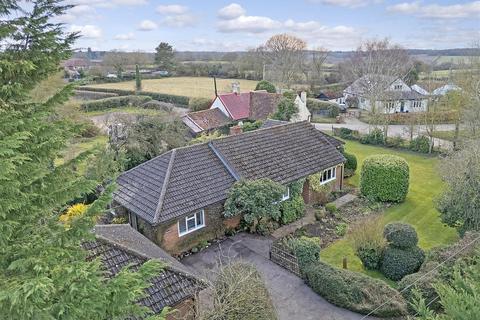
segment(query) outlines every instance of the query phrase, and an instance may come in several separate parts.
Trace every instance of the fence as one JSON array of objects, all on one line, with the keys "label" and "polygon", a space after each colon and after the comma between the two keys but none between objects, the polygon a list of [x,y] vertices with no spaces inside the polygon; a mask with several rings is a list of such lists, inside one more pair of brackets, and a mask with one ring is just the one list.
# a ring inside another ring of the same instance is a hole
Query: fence
[{"label": "fence", "polygon": [[282,243],[280,239],[273,243],[270,249],[270,260],[275,263],[291,272],[300,277],[302,277],[300,270],[299,264],[296,256],[288,251]]}]

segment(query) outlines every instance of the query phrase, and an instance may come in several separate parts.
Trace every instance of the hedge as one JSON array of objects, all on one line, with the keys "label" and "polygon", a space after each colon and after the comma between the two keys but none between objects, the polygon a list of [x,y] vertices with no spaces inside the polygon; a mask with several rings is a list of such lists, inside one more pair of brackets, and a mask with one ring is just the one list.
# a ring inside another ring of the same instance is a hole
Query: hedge
[{"label": "hedge", "polygon": [[[152,99],[164,102],[172,103],[179,106],[183,107],[187,107],[189,102],[190,97],[184,96],[174,95],[154,92],[144,91],[140,91],[138,94],[151,97]],[[79,90],[85,91],[102,92],[115,93],[121,96],[130,95],[135,95],[135,90],[127,90],[107,88],[102,88],[83,86],[85,87],[79,87]]]},{"label": "hedge", "polygon": [[405,276],[412,273],[417,272],[422,264],[425,258],[424,252],[420,248],[415,246],[408,248],[400,248],[393,246],[387,246],[383,253],[383,258],[381,266],[381,272],[388,278],[395,281],[401,280]]},{"label": "hedge", "polygon": [[405,113],[385,114],[384,117],[387,117],[389,121],[389,124],[401,124],[410,123],[425,124],[427,118],[427,123],[443,124],[444,123],[452,123],[458,120],[459,115],[457,111],[445,111],[443,112],[436,112],[428,114],[424,112]]},{"label": "hedge", "polygon": [[101,99],[118,96],[118,94],[117,93],[105,92],[97,92],[82,90],[75,90],[74,92],[74,96],[76,99],[89,100],[94,100]]},{"label": "hedge", "polygon": [[88,101],[81,104],[81,108],[85,111],[95,111],[128,106],[132,106],[139,107],[146,102],[152,100],[152,98],[148,96],[140,96],[130,95],[128,96],[124,96],[114,97],[96,100]]},{"label": "hedge", "polygon": [[429,153],[430,149],[430,140],[427,136],[421,135],[416,137],[410,142],[409,147],[412,151],[414,151],[424,153]]},{"label": "hedge", "polygon": [[265,90],[270,93],[276,93],[276,89],[274,85],[271,83],[265,80],[262,80],[257,83],[255,90]]},{"label": "hedge", "polygon": [[212,99],[208,98],[196,97],[192,97],[194,98],[190,98],[188,105],[188,106],[191,111],[198,111],[205,110],[209,108],[212,102]]},{"label": "hedge", "polygon": [[307,107],[312,114],[319,113],[323,115],[324,114],[325,114],[329,117],[334,118],[339,115],[340,111],[340,110],[339,106],[335,103],[320,100],[311,98],[307,98]]},{"label": "hedge", "polygon": [[344,167],[344,176],[347,177],[353,176],[357,168],[357,159],[355,155],[345,152],[343,152],[343,156],[347,159],[346,160]]},{"label": "hedge", "polygon": [[318,294],[333,304],[363,314],[367,314],[375,309],[371,316],[386,317],[399,317],[407,314],[407,305],[400,293],[381,280],[375,279],[365,275],[347,270],[335,268],[325,263],[318,261],[307,266],[303,271],[308,285]]},{"label": "hedge", "polygon": [[141,107],[147,109],[153,109],[165,111],[170,112],[173,110],[174,106],[173,104],[165,102],[163,102],[155,100],[151,100],[142,104]]},{"label": "hedge", "polygon": [[368,198],[376,201],[389,202],[400,202],[404,201],[407,195],[409,186],[409,167],[407,162],[402,158],[397,156],[383,154],[385,155],[373,155],[366,158],[361,171],[360,188],[361,193]]},{"label": "hedge", "polygon": [[384,237],[390,244],[400,248],[407,248],[416,246],[418,243],[418,238],[417,233],[414,228],[410,225],[405,223],[396,222],[394,223],[390,223],[385,226],[384,231]]},{"label": "hedge", "polygon": [[313,263],[317,263],[319,259],[320,255],[321,243],[321,239],[317,237],[312,237],[302,236],[300,237],[286,238],[285,243],[288,248],[296,257],[298,262],[301,269]]}]

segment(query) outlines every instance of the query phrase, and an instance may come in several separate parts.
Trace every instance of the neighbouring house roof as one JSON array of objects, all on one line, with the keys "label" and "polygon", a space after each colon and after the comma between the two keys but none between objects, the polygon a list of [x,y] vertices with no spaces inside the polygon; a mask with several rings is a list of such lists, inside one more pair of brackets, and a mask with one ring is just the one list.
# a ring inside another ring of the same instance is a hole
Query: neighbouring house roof
[{"label": "neighbouring house roof", "polygon": [[240,120],[249,118],[250,106],[250,93],[248,92],[238,94],[238,93],[219,94],[218,97],[221,101],[231,116],[233,120]]},{"label": "neighbouring house roof", "polygon": [[84,59],[78,58],[71,58],[69,59],[64,61],[63,64],[64,67],[85,67],[88,65],[88,61]]},{"label": "neighbouring house roof", "polygon": [[166,267],[156,276],[150,279],[151,286],[146,289],[147,296],[137,301],[141,304],[149,308],[156,314],[160,313],[164,307],[168,306],[172,307],[181,302],[187,299],[192,298],[200,291],[205,288],[205,284],[187,271],[187,268],[149,240],[128,225],[97,225],[95,229],[96,240],[86,242],[82,245],[88,252],[87,259],[92,260],[96,258],[100,259],[109,277],[113,277],[125,267],[130,266],[132,271],[137,271],[141,265],[150,259],[158,259],[166,264]]},{"label": "neighbouring house roof", "polygon": [[435,95],[444,95],[451,91],[454,91],[461,90],[461,88],[455,85],[451,84],[447,84],[447,85],[442,86],[434,90],[433,90],[432,94]]},{"label": "neighbouring house roof", "polygon": [[429,95],[429,92],[417,84],[415,84],[411,86],[411,89],[421,94],[425,95]]},{"label": "neighbouring house roof", "polygon": [[343,93],[339,92],[327,91],[323,92],[320,92],[316,97],[316,99],[326,101],[343,97]]},{"label": "neighbouring house roof", "polygon": [[280,183],[287,183],[344,162],[344,157],[336,148],[341,142],[324,134],[307,122],[298,122],[280,125],[219,139],[206,143],[175,149],[142,164],[124,173],[117,178],[118,189],[113,196],[116,201],[153,225],[173,219],[215,203],[225,200],[230,187],[239,179],[248,179],[269,178]]},{"label": "neighbouring house roof", "polygon": [[273,93],[269,93],[265,91],[250,91],[250,98],[249,119],[256,120],[263,120],[268,118],[268,116],[275,112],[278,104],[283,97],[281,94]]},{"label": "neighbouring house roof", "polygon": [[370,92],[374,88],[380,86],[385,89],[398,78],[393,76],[389,76],[374,74],[370,74],[363,76],[356,80],[349,86],[344,90],[344,92],[357,95],[361,95]]},{"label": "neighbouring house roof", "polygon": [[[215,129],[228,125],[232,120],[228,117],[218,108],[214,108],[195,112],[188,113],[186,116],[182,117],[183,122],[192,129],[195,133],[202,131],[208,130]],[[195,123],[192,127],[190,122]]]},{"label": "neighbouring house roof", "polygon": [[261,127],[262,129],[267,128],[268,128],[280,125],[287,124],[290,122],[286,121],[271,119],[267,119],[262,123]]}]

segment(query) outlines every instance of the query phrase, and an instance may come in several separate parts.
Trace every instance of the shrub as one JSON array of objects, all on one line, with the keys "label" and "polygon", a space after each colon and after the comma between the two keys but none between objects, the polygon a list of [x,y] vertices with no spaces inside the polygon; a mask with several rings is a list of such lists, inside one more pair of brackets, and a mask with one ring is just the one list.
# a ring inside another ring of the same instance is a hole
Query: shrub
[{"label": "shrub", "polygon": [[384,236],[387,241],[392,245],[396,247],[403,248],[407,248],[412,247],[417,245],[418,241],[418,237],[416,232],[414,228],[410,225],[405,223],[396,222],[394,223],[390,223],[385,226],[384,231]]},{"label": "shrub", "polygon": [[410,149],[413,151],[424,153],[429,153],[430,149],[430,140],[427,136],[421,135],[416,137],[410,142]]},{"label": "shrub", "polygon": [[338,212],[338,208],[336,207],[335,203],[327,203],[325,206],[325,208],[329,213],[334,214]]},{"label": "shrub", "polygon": [[290,121],[290,120],[294,115],[298,113],[298,108],[291,99],[287,98],[282,98],[278,104],[277,107],[277,111],[273,114],[271,118],[277,120],[286,121]]},{"label": "shrub", "polygon": [[88,208],[88,206],[82,203],[78,203],[73,205],[68,208],[66,212],[59,217],[59,221],[66,225],[65,226],[69,227],[71,222],[76,218],[80,217],[81,216],[85,213]]},{"label": "shrub", "polygon": [[188,106],[191,111],[198,111],[205,110],[209,108],[212,102],[212,99],[199,97],[193,97],[189,99]]},{"label": "shrub", "polygon": [[348,225],[345,223],[340,223],[336,225],[335,229],[335,233],[339,236],[341,237],[345,235],[347,231]]},{"label": "shrub", "polygon": [[154,109],[163,111],[170,112],[173,110],[174,106],[173,104],[156,100],[151,100],[142,104],[141,107],[147,109]]},{"label": "shrub", "polygon": [[307,107],[312,114],[318,114],[329,117],[334,118],[340,114],[340,110],[339,106],[335,103],[334,103],[326,101],[317,100],[319,99],[308,98],[307,101]]},{"label": "shrub", "polygon": [[85,102],[81,104],[81,108],[85,111],[93,111],[104,110],[112,108],[131,106],[140,107],[144,103],[148,101],[152,100],[152,98],[147,96],[140,96],[130,95],[128,96],[124,96],[114,97],[96,100]]},{"label": "shrub", "polygon": [[424,252],[420,248],[416,247],[404,248],[400,248],[393,246],[387,246],[383,252],[383,256],[381,268],[382,273],[388,278],[395,281],[401,280],[404,276],[418,271],[423,262],[425,257]]},{"label": "shrub", "polygon": [[228,218],[242,213],[244,221],[251,227],[251,231],[255,232],[258,223],[263,220],[263,222],[267,221],[271,219],[278,221],[281,215],[279,201],[285,191],[285,187],[269,179],[261,179],[250,181],[242,180],[235,183],[229,191],[227,200],[224,205],[225,210],[224,215]]},{"label": "shrub", "polygon": [[258,121],[250,122],[244,122],[242,128],[243,132],[253,131],[258,129],[262,126],[263,122],[260,120],[256,120]]},{"label": "shrub", "polygon": [[367,134],[363,136],[360,140],[360,142],[364,144],[381,145],[385,144],[384,135],[383,131],[382,130],[378,128],[374,128]]},{"label": "shrub", "polygon": [[388,147],[397,148],[401,148],[403,145],[404,141],[402,137],[400,136],[397,136],[393,137],[387,137],[386,144]]},{"label": "shrub", "polygon": [[297,220],[304,215],[304,203],[302,195],[297,195],[286,201],[280,202],[281,210],[281,220],[280,220],[282,224],[287,224]]},{"label": "shrub", "polygon": [[353,176],[357,168],[357,159],[355,155],[345,152],[343,152],[343,155],[346,159],[346,161],[344,165],[344,177],[348,177]]},{"label": "shrub", "polygon": [[386,202],[400,202],[404,201],[407,195],[409,186],[409,169],[408,164],[403,158],[392,155],[374,155],[366,158],[361,171],[360,188],[362,194],[372,200]]},{"label": "shrub", "polygon": [[382,254],[386,243],[383,234],[383,226],[381,218],[377,217],[378,218],[368,219],[355,226],[349,236],[352,244],[357,255],[366,269],[371,270],[379,269],[382,257]]},{"label": "shrub", "polygon": [[100,134],[100,130],[95,124],[92,120],[86,120],[80,123],[80,131],[79,133],[81,137],[86,138],[91,138],[96,136]]},{"label": "shrub", "polygon": [[307,284],[318,294],[330,302],[336,305],[359,313],[366,314],[374,310],[373,316],[384,317],[394,317],[406,315],[407,311],[406,303],[400,293],[381,280],[375,279],[365,275],[347,270],[335,268],[325,263],[318,261],[307,266],[304,271]]},{"label": "shrub", "polygon": [[287,246],[292,253],[296,256],[299,263],[300,269],[302,269],[312,263],[318,262],[320,256],[321,242],[320,238],[316,237],[310,237],[302,236],[298,238],[293,237],[289,238],[285,241]]},{"label": "shrub", "polygon": [[255,88],[255,90],[265,90],[270,93],[276,93],[276,89],[274,85],[271,83],[265,80],[262,80],[258,82]]}]

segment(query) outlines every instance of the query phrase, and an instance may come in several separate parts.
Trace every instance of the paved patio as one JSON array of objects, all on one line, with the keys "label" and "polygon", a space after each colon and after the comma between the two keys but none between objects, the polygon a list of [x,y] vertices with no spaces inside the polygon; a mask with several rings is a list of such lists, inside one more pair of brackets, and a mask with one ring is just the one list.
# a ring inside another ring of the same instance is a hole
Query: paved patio
[{"label": "paved patio", "polygon": [[280,320],[291,320],[295,319],[310,320],[351,320],[362,319],[361,315],[349,311],[332,305],[314,292],[298,277],[269,260],[269,248],[274,238],[244,233],[240,233],[218,244],[214,245],[196,254],[186,257],[182,261],[185,265],[195,270],[199,274],[210,280],[215,276],[214,271],[220,258],[224,262],[240,259],[254,264],[263,277],[270,294]]}]

